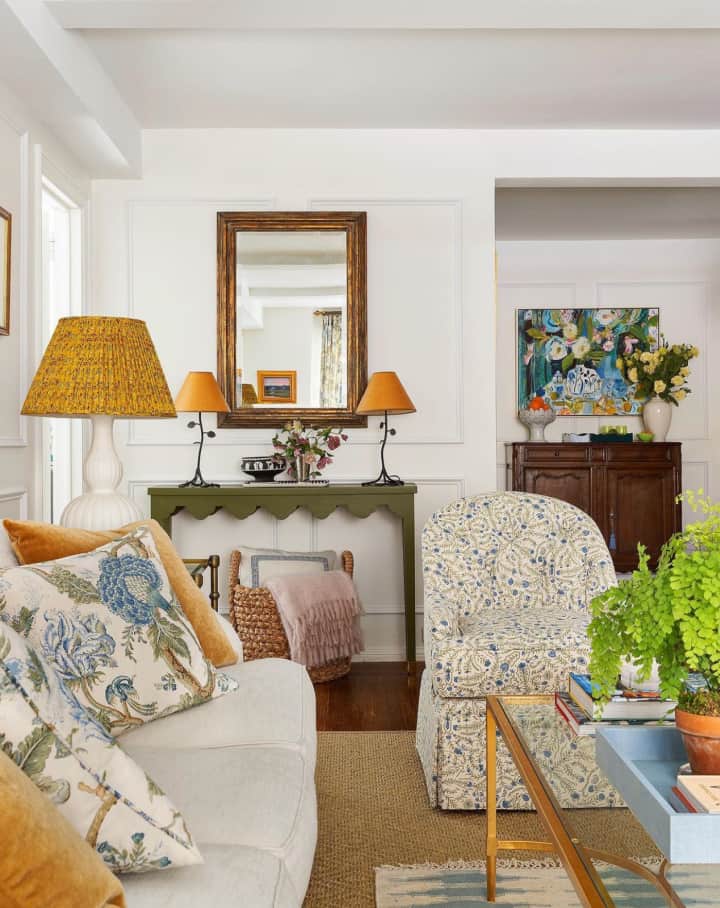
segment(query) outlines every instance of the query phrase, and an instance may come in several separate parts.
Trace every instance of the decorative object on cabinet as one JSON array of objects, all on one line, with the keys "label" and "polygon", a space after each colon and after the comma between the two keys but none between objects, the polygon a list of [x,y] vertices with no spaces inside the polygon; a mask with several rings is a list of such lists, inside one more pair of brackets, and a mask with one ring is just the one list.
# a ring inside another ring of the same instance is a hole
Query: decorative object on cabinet
[{"label": "decorative object on cabinet", "polygon": [[186,426],[189,428],[199,427],[200,433],[199,441],[194,443],[199,445],[195,474],[191,479],[179,485],[181,488],[189,486],[200,487],[218,486],[216,483],[208,483],[203,477],[201,471],[201,460],[205,437],[214,438],[216,433],[212,430],[208,431],[204,429],[202,419],[203,412],[228,413],[229,407],[212,372],[191,371],[187,376],[175,400],[175,406],[178,412],[198,412],[198,421],[191,420]]},{"label": "decorative object on cabinet", "polygon": [[616,570],[622,572],[634,570],[638,566],[637,545],[641,541],[649,551],[651,568],[656,565],[662,545],[681,528],[681,509],[675,498],[681,491],[681,443],[624,444],[610,443],[579,444],[575,443],[515,443],[506,446],[509,483],[513,490],[548,495],[574,504],[590,515],[600,527],[613,559]]},{"label": "decorative object on cabinet", "polygon": [[[219,212],[217,217],[218,241],[218,379],[231,409],[218,420],[219,428],[276,427],[294,417],[315,426],[367,426],[367,419],[355,411],[367,378],[366,251],[366,212],[259,212]],[[293,403],[288,396],[264,396],[261,384],[258,388],[258,406],[244,407],[237,394],[237,370],[241,368],[246,381],[261,366],[272,363],[271,356],[289,346],[293,351],[293,365],[301,379],[296,385]],[[334,316],[317,319],[318,307]]]},{"label": "decorative object on cabinet", "polygon": [[656,441],[665,442],[670,427],[672,416],[671,405],[677,406],[692,390],[686,385],[690,372],[689,361],[699,355],[698,347],[687,344],[669,344],[663,336],[660,345],[654,352],[645,352],[635,351],[630,355],[623,358],[624,369],[628,379],[635,384],[638,396],[645,399],[643,410],[643,419],[646,429],[654,435]]},{"label": "decorative object on cabinet", "polygon": [[643,409],[643,422],[648,432],[660,443],[665,442],[671,424],[672,416],[672,411],[671,404],[657,396],[655,396],[645,402]]},{"label": "decorative object on cabinet", "polygon": [[255,482],[272,482],[276,476],[285,471],[286,467],[285,459],[277,454],[265,457],[244,457],[241,462],[241,468],[242,472],[252,477]]},{"label": "decorative object on cabinet", "polygon": [[539,391],[544,390],[550,406],[561,416],[639,414],[641,405],[633,385],[618,367],[618,360],[637,351],[652,351],[658,346],[659,309],[619,309],[522,309],[517,312],[517,345],[518,409],[524,409]]},{"label": "decorative object on cabinet", "polygon": [[12,217],[9,211],[0,206],[0,335],[10,335],[10,303],[11,281],[11,249]]},{"label": "decorative object on cabinet", "polygon": [[546,426],[552,423],[556,418],[556,414],[544,399],[544,392],[537,394],[530,402],[527,408],[521,409],[518,414],[519,421],[529,430],[529,440],[535,442],[545,442],[544,430]]},{"label": "decorative object on cabinet", "polygon": [[637,434],[637,438],[644,443],[648,443],[653,442],[654,438],[654,434],[651,432],[641,432]]},{"label": "decorative object on cabinet", "polygon": [[84,478],[89,491],[71,501],[60,516],[62,526],[100,530],[141,519],[143,515],[137,504],[116,491],[122,477],[122,465],[114,448],[113,425],[115,418],[168,418],[177,416],[164,374],[145,323],[137,319],[93,316],[60,318],[29,390],[21,412],[26,415],[90,417],[92,422],[92,442],[84,463]]},{"label": "decorative object on cabinet", "polygon": [[305,509],[317,518],[324,519],[340,507],[355,517],[365,518],[382,507],[395,515],[401,523],[406,658],[411,669],[415,661],[415,560],[414,497],[417,493],[417,485],[410,483],[398,487],[386,486],[365,487],[360,484],[347,483],[317,487],[312,485],[288,484],[277,482],[271,485],[256,486],[251,483],[245,485],[203,489],[194,488],[152,487],[148,489],[152,517],[170,534],[173,515],[184,509],[195,518],[204,519],[222,508],[240,520],[263,508],[278,519],[284,519],[298,509]]},{"label": "decorative object on cabinet", "polygon": [[[244,586],[239,582],[242,556],[240,551],[235,550],[231,553],[230,570],[229,612],[231,622],[243,644],[244,661],[268,658],[290,659],[290,648],[287,636],[273,595],[266,587]],[[351,656],[330,661],[325,665],[308,668],[311,680],[315,683],[335,680],[349,673],[351,668]],[[354,567],[354,559],[351,551],[343,551],[340,557],[342,569],[352,578]]]},{"label": "decorative object on cabinet", "polygon": [[292,370],[286,371],[279,370],[269,371],[257,370],[257,384],[258,388],[257,395],[259,403],[268,403],[275,404],[280,403],[293,404],[297,402],[297,372]]},{"label": "decorative object on cabinet", "polygon": [[[639,564],[632,576],[596,598],[591,605],[593,620],[589,628],[592,651],[590,673],[602,703],[610,699],[623,661],[629,660],[640,666],[658,665],[661,694],[676,701],[675,722],[682,735],[693,773],[720,774],[720,636],[716,633],[720,622],[720,578],[716,569],[720,554],[720,505],[701,494],[688,491],[682,497],[702,519],[689,523],[663,545],[662,556],[655,571],[650,571],[647,554],[639,552]],[[684,683],[691,672],[701,672],[705,683],[700,689],[689,690]]]},{"label": "decorative object on cabinet", "polygon": [[395,371],[374,372],[358,406],[358,412],[369,415],[383,415],[384,419],[379,425],[384,431],[380,449],[381,471],[377,479],[363,483],[368,486],[377,485],[403,485],[403,481],[399,477],[388,473],[385,464],[385,449],[389,434],[394,436],[397,430],[388,427],[388,414],[404,414],[416,412],[416,409]]},{"label": "decorative object on cabinet", "polygon": [[321,471],[331,464],[334,457],[333,453],[343,442],[348,440],[348,436],[339,429],[330,427],[319,428],[305,427],[299,419],[285,424],[272,439],[273,445],[278,455],[284,458],[290,478],[297,482],[305,482],[321,475]]}]

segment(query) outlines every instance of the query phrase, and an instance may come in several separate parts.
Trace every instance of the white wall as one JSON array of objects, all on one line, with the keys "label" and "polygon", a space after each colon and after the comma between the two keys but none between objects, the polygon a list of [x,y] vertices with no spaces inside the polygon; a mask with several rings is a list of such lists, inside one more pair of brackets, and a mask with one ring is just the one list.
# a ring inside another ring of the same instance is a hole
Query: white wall
[{"label": "white wall", "polygon": [[[176,391],[188,369],[216,369],[215,213],[219,210],[364,210],[368,212],[369,370],[396,369],[419,410],[395,420],[398,432],[388,452],[389,468],[417,484],[418,552],[420,527],[435,509],[455,497],[497,487],[494,267],[494,200],[496,183],[507,185],[563,180],[581,183],[720,180],[720,132],[592,131],[236,130],[149,130],[144,137],[144,179],[96,182],[93,194],[95,310],[102,313],[130,314],[147,320],[172,389]],[[403,651],[399,529],[390,515],[378,514],[362,522],[338,513],[316,522],[300,512],[279,523],[261,513],[242,523],[220,513],[199,524],[178,514],[175,537],[184,553],[228,552],[234,543],[303,547],[348,546],[356,552],[359,584],[366,608],[369,656],[399,659]],[[120,425],[117,432],[130,493],[146,508],[148,484],[176,484],[193,473],[193,436],[182,421]],[[207,448],[204,475],[220,481],[238,481],[241,456],[267,451],[271,430],[223,431]],[[369,479],[378,469],[378,420],[366,430],[352,430],[350,443],[339,452],[329,477],[338,480]],[[515,355],[513,346],[498,357]]]},{"label": "white wall", "polygon": [[[660,328],[670,342],[684,342],[697,345],[702,354],[691,363],[690,396],[674,411],[668,440],[683,442],[683,488],[701,488],[720,496],[720,429],[716,416],[720,365],[714,352],[720,332],[720,239],[626,240],[498,242],[498,356],[496,368],[498,485],[505,487],[505,442],[525,440],[528,434],[517,418],[516,360],[516,309],[525,308],[660,307]],[[603,424],[625,423],[631,432],[641,431],[641,417],[560,417],[547,429],[546,438],[560,440],[563,432],[595,432]]]},{"label": "white wall", "polygon": [[39,322],[39,275],[41,179],[43,173],[50,175],[60,187],[76,196],[89,197],[89,183],[83,178],[71,157],[57,143],[28,113],[12,94],[0,82],[0,205],[12,213],[11,310],[10,336],[0,336],[0,517],[40,517],[42,509],[37,441],[40,437],[40,421],[19,416],[29,383],[42,351],[37,326]]}]

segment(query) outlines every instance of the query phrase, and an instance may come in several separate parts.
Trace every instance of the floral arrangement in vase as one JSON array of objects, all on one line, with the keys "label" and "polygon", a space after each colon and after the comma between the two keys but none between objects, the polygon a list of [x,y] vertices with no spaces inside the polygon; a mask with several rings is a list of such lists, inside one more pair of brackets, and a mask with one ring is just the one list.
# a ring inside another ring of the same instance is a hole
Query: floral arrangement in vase
[{"label": "floral arrangement in vase", "polygon": [[632,382],[635,387],[636,396],[646,400],[643,410],[643,419],[646,428],[653,436],[655,441],[664,442],[671,424],[672,410],[671,405],[677,406],[692,390],[686,385],[690,373],[689,361],[699,355],[698,347],[687,344],[670,344],[661,336],[661,343],[655,351],[636,351],[621,360],[628,381]]},{"label": "floral arrangement in vase", "polygon": [[333,454],[349,437],[338,429],[330,427],[320,428],[305,427],[301,421],[297,420],[288,423],[272,438],[273,446],[277,454],[283,456],[286,461],[288,475],[297,481],[303,481],[320,476],[322,471],[333,461]]},{"label": "floral arrangement in vase", "polygon": [[638,397],[647,399],[656,396],[668,403],[678,405],[692,390],[686,385],[690,373],[689,361],[699,355],[698,347],[686,344],[669,344],[663,336],[661,343],[655,351],[637,351],[623,358],[623,362],[628,380],[636,385]]}]

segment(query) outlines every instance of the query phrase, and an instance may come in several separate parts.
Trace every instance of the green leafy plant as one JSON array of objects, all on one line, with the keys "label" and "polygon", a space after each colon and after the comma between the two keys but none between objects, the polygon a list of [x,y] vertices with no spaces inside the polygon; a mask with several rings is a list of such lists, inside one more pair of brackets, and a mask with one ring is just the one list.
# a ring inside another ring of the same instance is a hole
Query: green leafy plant
[{"label": "green leafy plant", "polygon": [[[701,715],[720,715],[720,503],[714,503],[699,490],[679,496],[704,518],[691,523],[664,544],[655,573],[648,566],[649,557],[643,545],[638,545],[639,565],[630,577],[597,597],[591,603],[592,618],[589,628],[591,647],[590,674],[602,700],[608,700],[615,688],[623,658],[632,659],[645,677],[649,677],[654,660],[658,663],[661,695],[677,700],[683,710]],[[684,682],[690,672],[701,672],[707,683],[707,691],[692,694],[684,689]]]},{"label": "green leafy plant", "polygon": [[661,343],[655,351],[645,351],[637,350],[630,355],[621,358],[627,380],[636,385],[636,397],[646,399],[656,395],[665,401],[677,405],[692,391],[687,385],[687,379],[690,373],[689,361],[699,355],[698,348],[687,344],[670,344],[662,336]]}]

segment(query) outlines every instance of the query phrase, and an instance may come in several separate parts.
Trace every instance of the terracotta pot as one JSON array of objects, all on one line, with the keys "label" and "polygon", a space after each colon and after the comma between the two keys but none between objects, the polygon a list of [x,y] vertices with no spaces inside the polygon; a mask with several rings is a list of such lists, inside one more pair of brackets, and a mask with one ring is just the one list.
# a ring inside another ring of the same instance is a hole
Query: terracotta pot
[{"label": "terracotta pot", "polygon": [[676,709],[675,714],[676,725],[683,738],[692,771],[699,774],[720,774],[720,717],[702,716]]}]

